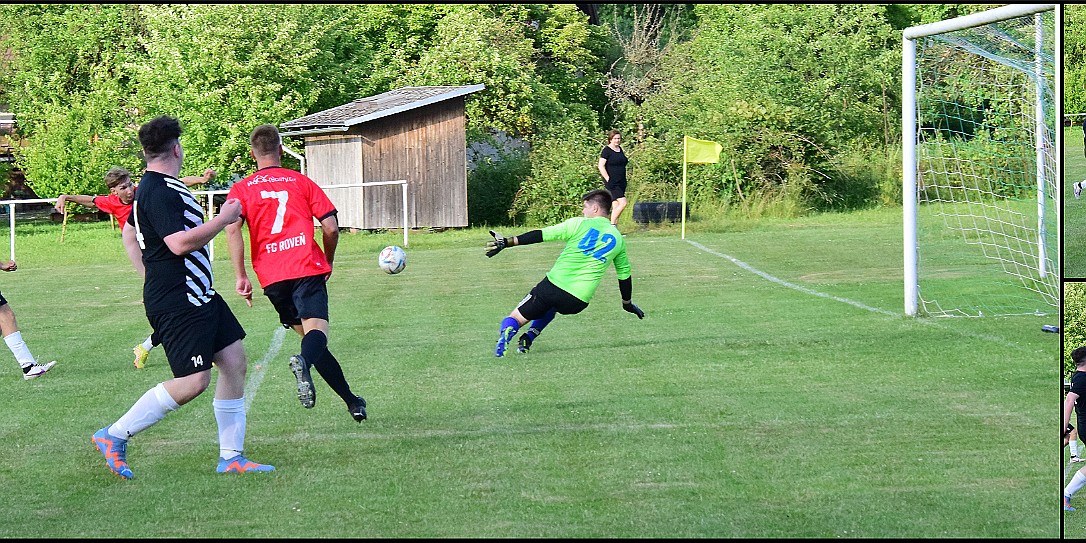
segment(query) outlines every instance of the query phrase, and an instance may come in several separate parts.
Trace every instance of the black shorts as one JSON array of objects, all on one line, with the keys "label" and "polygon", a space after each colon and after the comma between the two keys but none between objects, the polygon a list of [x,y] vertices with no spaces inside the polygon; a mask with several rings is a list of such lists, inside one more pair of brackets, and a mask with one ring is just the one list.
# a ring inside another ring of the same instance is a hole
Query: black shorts
[{"label": "black shorts", "polygon": [[301,324],[302,319],[313,318],[329,320],[326,275],[318,275],[276,282],[264,288],[264,294],[269,299],[279,315],[280,321],[286,329]]},{"label": "black shorts", "polygon": [[0,294],[0,306],[2,306],[8,303],[8,301],[4,298],[2,294]]},{"label": "black shorts", "polygon": [[155,333],[159,337],[174,377],[183,377],[211,369],[215,354],[239,340],[245,338],[245,332],[225,301],[217,292],[210,302],[202,306],[188,308],[163,314],[149,315],[148,319]]},{"label": "black shorts", "polygon": [[613,183],[609,181],[605,183],[605,187],[611,194],[613,202],[621,198],[625,198],[626,185],[626,181],[616,182]]},{"label": "black shorts", "polygon": [[588,303],[581,300],[550,282],[545,276],[517,306],[522,316],[529,321],[540,318],[552,309],[558,313],[570,315],[579,313],[587,307]]}]

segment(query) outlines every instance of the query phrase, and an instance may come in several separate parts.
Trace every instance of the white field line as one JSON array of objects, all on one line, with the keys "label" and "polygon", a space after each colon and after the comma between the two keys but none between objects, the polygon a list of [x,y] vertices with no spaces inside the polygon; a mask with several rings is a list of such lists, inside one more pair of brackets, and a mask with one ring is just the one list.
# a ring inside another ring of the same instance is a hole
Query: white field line
[{"label": "white field line", "polygon": [[286,329],[280,326],[276,330],[274,334],[268,350],[264,356],[255,366],[255,370],[250,373],[244,390],[245,404],[245,411],[248,412],[257,391],[272,360],[276,357],[282,346],[284,340]]},{"label": "white field line", "polygon": [[693,241],[687,240],[692,245],[706,252],[731,261],[738,266],[764,278],[772,282],[815,296],[822,297],[849,304],[862,309],[890,316],[897,317],[902,316],[890,311],[865,305],[859,302],[835,296],[821,292],[777,278],[753,267],[748,264],[733,257],[713,250]]},{"label": "white field line", "polygon": [[[691,240],[684,240],[692,245],[708,253],[728,260],[740,267],[774,283],[808,294],[844,303],[873,312],[900,319],[904,319],[904,313],[897,313],[883,309],[872,307],[856,301],[824,293],[777,278],[731,256],[713,250]],[[1001,337],[964,331],[958,328],[946,326],[928,319],[916,318],[915,322],[937,327],[960,335],[1019,349],[1028,352],[1033,351]]]}]

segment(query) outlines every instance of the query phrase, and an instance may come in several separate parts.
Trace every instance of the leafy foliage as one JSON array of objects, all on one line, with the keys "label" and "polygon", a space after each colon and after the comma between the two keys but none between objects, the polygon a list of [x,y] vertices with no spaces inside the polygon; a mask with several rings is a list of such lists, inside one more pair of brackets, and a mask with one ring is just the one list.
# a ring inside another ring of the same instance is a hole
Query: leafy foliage
[{"label": "leafy foliage", "polygon": [[1063,33],[1063,55],[1062,64],[1064,72],[1063,92],[1063,110],[1067,113],[1086,113],[1086,4],[1064,4],[1063,9],[1064,18]]},{"label": "leafy foliage", "polygon": [[525,152],[515,151],[495,159],[485,157],[480,159],[473,170],[469,171],[467,180],[468,202],[468,216],[472,226],[508,224],[509,220],[509,212],[521,180],[529,175],[531,165]]},{"label": "leafy foliage", "polygon": [[[871,5],[697,5],[700,26],[696,38],[675,48],[666,66],[669,87],[644,102],[645,115],[659,142],[670,149],[675,162],[681,162],[682,135],[717,141],[724,146],[721,164],[689,172],[692,201],[718,198],[729,186],[739,192],[765,191],[791,194],[810,202],[811,207],[839,205],[843,197],[826,192],[834,186],[823,182],[833,174],[836,150],[856,143],[886,140],[885,131],[896,124],[885,120],[896,115],[887,107],[900,66],[898,36],[883,17],[879,7]],[[676,186],[675,166],[665,166],[661,170],[644,172],[644,182]]]},{"label": "leafy foliage", "polygon": [[[629,135],[630,198],[670,199],[680,197],[682,135],[718,141],[725,147],[720,164],[689,168],[688,200],[700,206],[746,205],[755,200],[792,199],[791,210],[839,209],[893,202],[891,186],[876,177],[893,171],[891,161],[867,169],[863,157],[892,161],[900,124],[900,29],[987,9],[993,5],[724,4],[599,5],[601,25],[592,25],[574,4],[89,5],[17,4],[0,6],[1,45],[12,52],[0,62],[0,100],[10,104],[30,145],[18,161],[32,187],[46,197],[62,192],[102,192],[101,173],[114,164],[140,170],[136,129],[155,114],[177,115],[183,122],[187,169],[216,168],[224,180],[252,169],[246,138],[255,124],[276,123],[402,86],[482,84],[487,88],[466,98],[469,144],[497,130],[531,143],[527,157],[510,155],[511,165],[486,164],[470,183],[502,197],[470,203],[486,222],[502,214],[490,209],[504,199],[509,220],[549,221],[576,212],[580,194],[601,184],[595,166],[605,129],[616,128]],[[1068,54],[1081,56],[1083,40],[1069,29]],[[1075,62],[1067,62],[1069,97],[1074,92]],[[1083,12],[1069,5],[1069,20]]]},{"label": "leafy foliage", "polygon": [[597,168],[599,153],[605,143],[603,133],[597,137],[581,124],[571,122],[545,134],[537,141],[530,154],[531,174],[520,187],[513,202],[510,217],[532,224],[554,223],[580,214],[582,196],[591,189],[602,188],[602,180]]},{"label": "leafy foliage", "polygon": [[1063,378],[1068,379],[1075,370],[1074,363],[1071,359],[1070,354],[1074,349],[1086,345],[1086,284],[1077,282],[1064,282],[1062,334],[1063,340]]}]

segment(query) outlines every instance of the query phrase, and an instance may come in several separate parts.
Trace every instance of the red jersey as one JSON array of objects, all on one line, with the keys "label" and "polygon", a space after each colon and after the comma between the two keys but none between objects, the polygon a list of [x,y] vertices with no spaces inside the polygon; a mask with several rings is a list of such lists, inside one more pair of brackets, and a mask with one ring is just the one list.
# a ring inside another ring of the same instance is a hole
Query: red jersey
[{"label": "red jersey", "polygon": [[331,268],[322,249],[314,241],[314,218],[322,220],[336,213],[336,209],[325,193],[313,180],[298,172],[280,167],[268,167],[234,183],[226,197],[240,199],[242,211],[241,215],[248,223],[252,266],[262,288],[279,281],[331,273]]},{"label": "red jersey", "polygon": [[102,211],[112,215],[118,220],[122,232],[125,227],[132,209],[132,203],[125,204],[114,194],[94,196],[92,201],[97,208]]}]

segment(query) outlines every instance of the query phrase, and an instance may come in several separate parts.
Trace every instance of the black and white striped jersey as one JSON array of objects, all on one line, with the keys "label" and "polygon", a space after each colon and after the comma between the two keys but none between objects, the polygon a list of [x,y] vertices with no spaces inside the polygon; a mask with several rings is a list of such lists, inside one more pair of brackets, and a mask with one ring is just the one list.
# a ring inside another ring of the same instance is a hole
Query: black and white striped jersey
[{"label": "black and white striped jersey", "polygon": [[200,249],[184,255],[175,255],[162,239],[177,232],[190,230],[204,223],[204,212],[192,192],[178,179],[148,170],[141,178],[129,224],[136,227],[137,236],[142,242],[142,260],[145,266],[144,303],[147,315],[159,314],[178,309],[202,306],[210,301],[214,295],[209,249],[206,245]]}]

